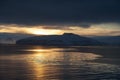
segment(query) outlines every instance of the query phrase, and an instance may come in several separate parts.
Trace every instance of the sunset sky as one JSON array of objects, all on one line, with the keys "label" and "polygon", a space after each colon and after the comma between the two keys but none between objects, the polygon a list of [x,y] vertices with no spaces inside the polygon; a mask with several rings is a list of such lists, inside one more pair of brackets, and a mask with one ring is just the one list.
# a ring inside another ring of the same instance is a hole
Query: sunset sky
[{"label": "sunset sky", "polygon": [[0,3],[0,33],[22,33],[26,34],[45,35],[58,34],[62,34],[65,32],[69,33],[73,33],[86,36],[113,36],[120,35],[120,0],[1,0]]}]

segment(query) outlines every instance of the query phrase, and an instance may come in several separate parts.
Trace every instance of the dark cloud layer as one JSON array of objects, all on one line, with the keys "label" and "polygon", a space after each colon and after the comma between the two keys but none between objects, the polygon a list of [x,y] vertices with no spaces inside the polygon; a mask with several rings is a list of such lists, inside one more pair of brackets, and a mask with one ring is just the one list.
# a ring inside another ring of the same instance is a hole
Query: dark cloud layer
[{"label": "dark cloud layer", "polygon": [[[44,24],[65,23],[82,23],[86,22],[91,23],[91,22],[93,23],[110,22],[120,22],[120,0],[0,0],[0,23],[7,24],[11,23],[18,24],[25,24],[35,25]],[[79,24],[82,25],[84,27],[89,27],[89,25],[87,24]]]}]

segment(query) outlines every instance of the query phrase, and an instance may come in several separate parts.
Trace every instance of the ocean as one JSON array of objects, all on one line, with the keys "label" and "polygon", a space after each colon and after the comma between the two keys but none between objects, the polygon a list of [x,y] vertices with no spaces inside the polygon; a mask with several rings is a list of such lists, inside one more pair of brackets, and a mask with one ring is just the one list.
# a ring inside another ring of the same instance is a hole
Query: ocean
[{"label": "ocean", "polygon": [[0,45],[0,80],[120,80],[120,47],[114,46],[78,46],[64,47],[46,46],[42,46],[20,45]]}]

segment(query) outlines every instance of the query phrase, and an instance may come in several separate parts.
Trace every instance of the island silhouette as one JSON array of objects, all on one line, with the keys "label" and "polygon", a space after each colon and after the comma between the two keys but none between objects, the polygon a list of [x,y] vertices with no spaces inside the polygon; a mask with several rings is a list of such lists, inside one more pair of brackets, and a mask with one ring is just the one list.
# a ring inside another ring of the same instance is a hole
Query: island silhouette
[{"label": "island silhouette", "polygon": [[99,45],[103,45],[103,43],[91,38],[81,36],[76,34],[70,33],[65,33],[61,35],[48,35],[38,36],[30,37],[18,40],[17,42],[16,40],[16,44],[23,45],[34,45],[49,46],[84,46]]}]

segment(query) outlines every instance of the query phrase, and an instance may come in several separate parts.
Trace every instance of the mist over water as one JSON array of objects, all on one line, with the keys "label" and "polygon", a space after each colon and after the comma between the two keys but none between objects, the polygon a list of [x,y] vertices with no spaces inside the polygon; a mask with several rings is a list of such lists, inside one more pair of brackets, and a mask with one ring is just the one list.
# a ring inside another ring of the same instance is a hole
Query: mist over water
[{"label": "mist over water", "polygon": [[88,46],[84,47],[52,47],[32,46],[28,46],[8,45],[3,45],[1,46],[0,47],[0,80],[112,80],[119,80],[120,78],[120,54],[120,47],[104,47],[96,46],[92,47]]}]

